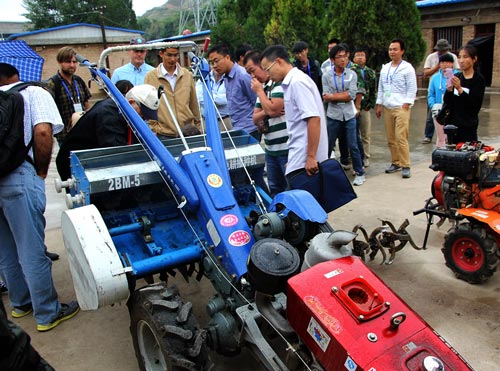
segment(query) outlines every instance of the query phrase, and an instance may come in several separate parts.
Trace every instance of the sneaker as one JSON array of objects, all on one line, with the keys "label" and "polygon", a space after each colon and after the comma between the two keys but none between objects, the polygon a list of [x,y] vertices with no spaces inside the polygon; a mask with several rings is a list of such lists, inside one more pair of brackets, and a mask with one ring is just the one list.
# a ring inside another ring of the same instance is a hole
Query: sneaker
[{"label": "sneaker", "polygon": [[385,171],[385,173],[395,173],[393,172],[400,171],[401,169],[401,167],[397,165],[393,164],[391,164]]},{"label": "sneaker", "polygon": [[14,307],[12,311],[11,312],[12,317],[15,318],[21,318],[26,316],[33,312],[32,305],[33,304],[28,304],[18,307]]},{"label": "sneaker", "polygon": [[40,332],[45,332],[50,330],[56,327],[62,322],[72,318],[78,313],[80,309],[77,301],[72,301],[67,304],[61,304],[61,309],[56,319],[51,322],[47,324],[37,324],[37,330]]},{"label": "sneaker", "polygon": [[358,186],[362,185],[365,181],[365,175],[356,175],[354,181],[353,180],[353,185]]},{"label": "sneaker", "polygon": [[4,281],[0,281],[0,293],[3,293],[8,291],[8,289],[5,282]]},{"label": "sneaker", "polygon": [[411,176],[410,168],[409,167],[405,167],[403,168],[402,169],[402,178],[410,178]]},{"label": "sneaker", "polygon": [[57,261],[59,259],[59,255],[58,254],[47,251],[46,250],[46,254],[47,258],[48,256],[51,261]]},{"label": "sneaker", "polygon": [[427,144],[431,143],[431,138],[426,137],[422,140],[422,144]]},{"label": "sneaker", "polygon": [[364,167],[369,167],[370,165],[370,163],[369,158],[365,158],[363,162]]},{"label": "sneaker", "polygon": [[342,168],[347,171],[348,170],[350,170],[351,166],[350,168],[350,164],[345,164],[341,163]]}]

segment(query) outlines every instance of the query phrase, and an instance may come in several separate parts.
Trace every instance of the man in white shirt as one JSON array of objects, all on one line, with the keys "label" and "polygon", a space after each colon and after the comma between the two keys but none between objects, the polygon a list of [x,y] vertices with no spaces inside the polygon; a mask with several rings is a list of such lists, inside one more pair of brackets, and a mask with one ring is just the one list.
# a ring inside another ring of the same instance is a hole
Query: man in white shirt
[{"label": "man in white shirt", "polygon": [[411,178],[410,167],[410,153],[408,140],[411,108],[416,97],[417,87],[415,70],[411,64],[403,60],[403,55],[405,51],[405,44],[403,40],[399,39],[395,39],[390,42],[389,51],[390,62],[382,66],[380,75],[376,106],[376,114],[377,118],[381,117],[383,108],[385,126],[388,145],[391,155],[391,165],[384,171],[387,173],[393,173],[402,169],[402,178]]},{"label": "man in white shirt", "polygon": [[[25,317],[33,312],[38,331],[43,332],[51,330],[62,322],[71,318],[78,313],[79,307],[76,301],[65,304],[59,302],[51,272],[51,260],[46,256],[44,211],[46,206],[45,189],[45,181],[51,159],[53,144],[53,134],[61,132],[64,126],[56,105],[50,93],[38,86],[29,86],[20,91],[24,104],[24,146],[31,146],[27,156],[23,163],[0,179],[0,234],[2,241],[0,251],[0,270],[7,284],[10,302],[13,308],[11,314],[15,318]],[[0,90],[7,91],[19,83],[19,74],[16,68],[6,63],[0,63]]]},{"label": "man in white shirt", "polygon": [[281,45],[274,45],[269,47],[262,53],[261,66],[273,81],[282,83],[284,94],[284,101],[285,113],[289,137],[289,146],[288,163],[286,167],[287,178],[293,171],[305,169],[307,175],[311,176],[318,172],[318,164],[328,159],[328,143],[326,123],[324,108],[320,93],[315,83],[305,74],[291,64],[285,47]]}]

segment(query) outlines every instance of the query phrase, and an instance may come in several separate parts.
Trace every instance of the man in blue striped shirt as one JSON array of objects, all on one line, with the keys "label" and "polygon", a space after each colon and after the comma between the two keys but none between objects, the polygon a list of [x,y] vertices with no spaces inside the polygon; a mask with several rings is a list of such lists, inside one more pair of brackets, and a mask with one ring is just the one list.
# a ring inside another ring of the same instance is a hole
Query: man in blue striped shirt
[{"label": "man in blue striped shirt", "polygon": [[391,41],[389,48],[389,56],[392,61],[384,65],[381,70],[376,105],[376,114],[377,118],[381,117],[383,105],[384,121],[388,145],[391,155],[391,165],[384,171],[387,173],[393,173],[402,169],[402,178],[411,178],[410,167],[410,153],[408,139],[409,133],[410,117],[411,107],[414,103],[417,91],[416,74],[412,65],[403,59],[403,55],[405,51],[405,44],[403,40],[399,39],[395,39]]}]

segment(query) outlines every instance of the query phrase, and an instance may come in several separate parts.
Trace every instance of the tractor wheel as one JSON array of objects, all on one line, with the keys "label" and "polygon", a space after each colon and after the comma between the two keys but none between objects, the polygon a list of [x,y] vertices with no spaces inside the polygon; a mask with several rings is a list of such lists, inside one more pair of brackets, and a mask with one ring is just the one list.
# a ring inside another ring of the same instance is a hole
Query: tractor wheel
[{"label": "tractor wheel", "polygon": [[480,224],[463,223],[450,229],[445,237],[444,244],[442,250],[445,258],[446,264],[455,274],[457,278],[462,279],[470,283],[482,283],[491,277],[496,270],[498,262],[497,252],[498,248],[495,238]]},{"label": "tractor wheel", "polygon": [[206,333],[200,329],[192,311],[192,303],[181,300],[176,287],[167,288],[166,284],[160,283],[144,287],[134,292],[127,303],[130,315],[130,328],[134,347],[140,370],[146,371],[165,370],[171,371],[180,370],[212,370],[212,364],[209,358],[205,341]]}]

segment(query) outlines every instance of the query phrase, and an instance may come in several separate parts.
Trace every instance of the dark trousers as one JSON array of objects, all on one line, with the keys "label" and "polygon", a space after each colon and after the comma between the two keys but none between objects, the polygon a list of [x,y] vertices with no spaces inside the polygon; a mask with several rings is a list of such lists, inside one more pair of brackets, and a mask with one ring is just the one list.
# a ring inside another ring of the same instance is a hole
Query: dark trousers
[{"label": "dark trousers", "polygon": [[430,108],[428,106],[427,108],[427,113],[425,126],[424,133],[424,137],[427,138],[432,139],[435,130],[432,116],[432,112]]}]

